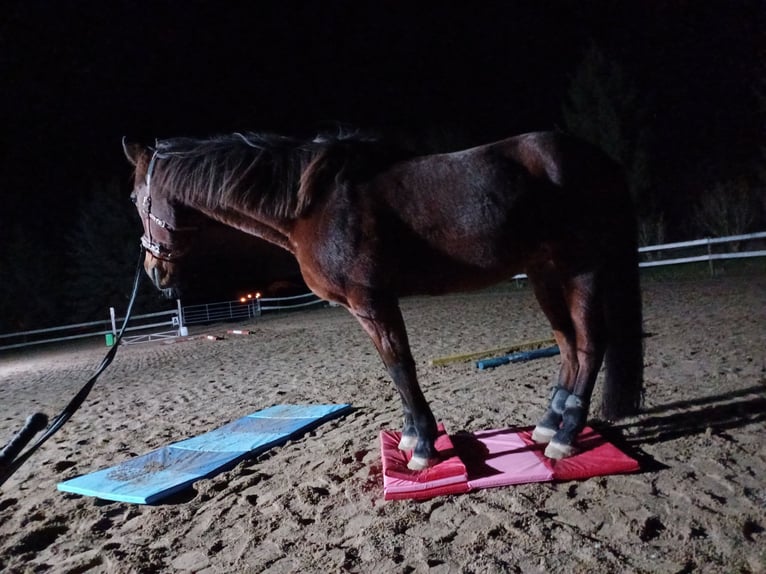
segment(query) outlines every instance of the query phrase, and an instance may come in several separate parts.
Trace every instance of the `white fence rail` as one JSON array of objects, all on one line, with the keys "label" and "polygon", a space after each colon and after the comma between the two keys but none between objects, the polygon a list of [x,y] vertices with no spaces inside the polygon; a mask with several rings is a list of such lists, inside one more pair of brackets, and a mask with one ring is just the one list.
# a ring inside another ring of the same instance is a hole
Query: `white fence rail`
[{"label": "white fence rail", "polygon": [[[48,328],[44,329],[38,329],[0,335],[0,342],[5,341],[13,341],[0,346],[0,350],[13,349],[38,344],[66,341],[99,335],[102,336],[112,332],[109,320],[102,320]],[[101,326],[102,330],[96,331],[90,330]]]},{"label": "white fence rail", "polygon": [[[713,262],[718,260],[752,258],[766,256],[766,249],[752,249],[748,251],[731,250],[727,251],[715,251],[719,246],[729,244],[738,244],[757,243],[762,248],[766,242],[766,232],[758,232],[754,233],[716,238],[709,238],[649,246],[640,247],[638,251],[640,255],[645,253],[660,254],[664,252],[680,250],[697,251],[703,250],[703,253],[689,254],[684,257],[661,258],[639,261],[639,267],[644,268],[675,265],[700,262],[708,262],[712,275],[713,269]],[[512,277],[517,280],[528,278],[524,273]]]},{"label": "white fence rail", "polygon": [[766,239],[766,232],[755,233],[717,238],[708,238],[684,242],[679,242],[661,245],[639,247],[639,253],[652,253],[675,250],[687,250],[704,248],[706,253],[676,258],[645,261],[639,263],[639,267],[655,267],[707,261],[711,264],[715,260],[738,259],[766,256],[766,249],[756,249],[749,251],[736,251],[714,252],[717,246],[728,244],[735,244],[755,242]]},{"label": "white fence rail", "polygon": [[183,316],[185,324],[197,324],[231,320],[244,320],[260,316],[264,312],[289,310],[318,305],[327,303],[312,293],[307,293],[301,295],[279,298],[254,298],[243,301],[231,301],[187,306],[183,306]]},{"label": "white fence rail", "polygon": [[200,324],[231,320],[245,320],[257,316],[256,310],[251,301],[244,302],[236,301],[226,301],[224,302],[184,306],[183,310],[184,318],[186,324]]},{"label": "white fence rail", "polygon": [[[6,350],[36,345],[80,339],[99,336],[105,338],[107,345],[114,341],[117,333],[117,324],[122,322],[125,318],[117,318],[113,308],[110,308],[110,319],[13,333],[7,334],[0,334],[0,343],[8,341],[0,346],[0,350]],[[130,325],[126,328],[123,342],[127,344],[178,336],[184,329],[182,322],[179,301],[178,308],[171,310],[132,316]],[[150,328],[156,332],[132,335],[126,335],[131,332],[146,331]],[[166,328],[165,332],[157,332],[156,328]],[[164,320],[157,321],[161,317],[168,317]]]},{"label": "white fence rail", "polygon": [[[264,312],[289,310],[327,303],[312,293],[284,298],[256,298],[244,302],[233,301],[181,307],[180,302],[175,310],[134,316],[131,321],[153,320],[158,317],[169,316],[169,320],[129,326],[125,331],[135,331],[169,327],[167,331],[126,337],[124,342],[139,342],[172,337],[185,333],[185,324],[208,323],[231,320],[244,320],[260,316]],[[639,266],[645,268],[703,262],[708,262],[712,273],[714,261],[721,260],[766,257],[766,231],[748,234],[640,247],[639,254],[648,254],[648,260],[640,261]],[[116,333],[116,319],[113,315],[110,321],[96,321],[0,335],[0,343],[9,342],[0,346],[0,351],[45,343],[50,343],[97,336],[105,336]],[[681,257],[662,258],[668,252],[686,250],[688,255]],[[735,249],[720,251],[720,247],[735,244]],[[513,279],[522,279],[527,277],[521,273]],[[740,249],[745,246],[751,246],[747,252]]]},{"label": "white fence rail", "polygon": [[289,310],[312,306],[320,304],[327,304],[327,301],[321,299],[311,292],[304,294],[280,298],[259,298],[258,303],[261,312]]},{"label": "white fence rail", "polygon": [[[177,306],[175,310],[163,311],[141,315],[131,319],[131,323],[125,329],[126,334],[123,338],[123,343],[128,344],[133,344],[161,340],[171,339],[188,334],[186,328],[183,323],[183,314],[180,300],[176,301]],[[125,318],[117,319],[115,316],[114,308],[110,308],[112,331],[114,337],[117,333],[117,323],[122,323]],[[137,320],[141,321],[145,319],[150,320],[154,322],[130,326]],[[154,331],[135,335],[127,335],[127,333],[135,331],[146,331],[150,329]],[[169,320],[156,322],[156,318],[169,317]],[[165,331],[157,331],[153,329],[165,327]],[[111,344],[108,340],[106,344]]]}]

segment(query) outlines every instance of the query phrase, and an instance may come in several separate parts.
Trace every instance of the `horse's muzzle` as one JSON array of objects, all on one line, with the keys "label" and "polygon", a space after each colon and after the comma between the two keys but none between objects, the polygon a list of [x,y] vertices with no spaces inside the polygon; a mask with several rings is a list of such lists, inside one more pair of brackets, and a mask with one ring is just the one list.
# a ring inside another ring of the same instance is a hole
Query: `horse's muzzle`
[{"label": "horse's muzzle", "polygon": [[151,253],[147,252],[144,264],[144,269],[154,286],[159,290],[165,292],[174,288],[173,284],[172,270],[167,268],[164,262],[156,258]]},{"label": "horse's muzzle", "polygon": [[180,297],[180,289],[174,286],[166,286],[161,278],[159,269],[155,265],[149,273],[150,278],[155,287],[162,293],[163,297],[170,299],[175,299]]}]

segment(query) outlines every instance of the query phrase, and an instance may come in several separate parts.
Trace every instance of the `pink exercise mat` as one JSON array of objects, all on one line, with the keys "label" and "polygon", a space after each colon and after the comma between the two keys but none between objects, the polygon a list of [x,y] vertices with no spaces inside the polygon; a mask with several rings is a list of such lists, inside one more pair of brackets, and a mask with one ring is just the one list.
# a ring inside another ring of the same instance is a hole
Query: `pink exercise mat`
[{"label": "pink exercise mat", "polygon": [[385,499],[425,499],[446,494],[458,494],[478,489],[534,482],[581,480],[590,477],[639,471],[639,463],[625,454],[588,426],[579,434],[577,444],[581,452],[571,457],[557,461],[549,459],[543,455],[545,446],[534,443],[531,438],[531,429],[495,429],[449,436],[445,431],[443,425],[439,425],[440,434],[436,442],[436,448],[442,458],[441,463],[423,471],[411,471],[406,467],[411,454],[397,449],[400,433],[383,430],[380,435],[383,462]]}]

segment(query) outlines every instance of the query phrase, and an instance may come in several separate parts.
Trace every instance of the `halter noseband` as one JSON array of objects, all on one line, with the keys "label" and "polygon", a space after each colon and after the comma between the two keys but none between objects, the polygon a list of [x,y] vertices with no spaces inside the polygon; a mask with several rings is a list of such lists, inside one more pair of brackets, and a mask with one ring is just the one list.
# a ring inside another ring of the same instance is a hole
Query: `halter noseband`
[{"label": "halter noseband", "polygon": [[152,224],[167,232],[193,231],[199,229],[196,227],[178,227],[174,228],[170,223],[158,217],[151,212],[152,203],[151,196],[151,181],[153,172],[155,168],[157,159],[163,159],[159,152],[155,149],[150,160],[145,179],[146,189],[146,193],[140,209],[146,216],[145,225],[144,224],[145,231],[140,240],[143,247],[148,251],[156,258],[166,261],[170,261],[178,258],[185,254],[185,251],[175,250],[168,247],[159,241],[155,240],[152,235]]}]

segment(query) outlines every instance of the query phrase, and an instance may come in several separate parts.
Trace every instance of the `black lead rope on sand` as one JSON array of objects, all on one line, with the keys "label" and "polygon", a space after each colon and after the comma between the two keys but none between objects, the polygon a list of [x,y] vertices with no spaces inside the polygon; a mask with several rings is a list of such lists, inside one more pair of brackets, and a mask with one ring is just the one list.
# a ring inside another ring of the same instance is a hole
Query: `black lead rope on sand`
[{"label": "black lead rope on sand", "polygon": [[42,413],[36,413],[27,418],[24,426],[4,448],[0,453],[0,486],[18,470],[31,455],[66,423],[83,403],[100,375],[113,361],[127,326],[137,294],[142,272],[142,263],[145,250],[141,247],[135,275],[133,288],[124,321],[113,346],[109,350],[94,374],[71,400],[61,413],[55,417],[42,436],[22,454],[18,455],[24,447],[40,430],[44,429],[48,421],[47,416]]}]

